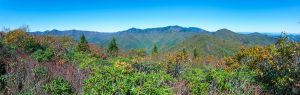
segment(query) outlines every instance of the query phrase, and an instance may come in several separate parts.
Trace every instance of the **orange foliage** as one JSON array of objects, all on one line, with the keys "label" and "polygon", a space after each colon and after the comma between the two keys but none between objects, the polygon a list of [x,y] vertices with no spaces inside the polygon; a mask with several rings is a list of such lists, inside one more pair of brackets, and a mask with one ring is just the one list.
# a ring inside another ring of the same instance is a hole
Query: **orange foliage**
[{"label": "orange foliage", "polygon": [[[268,47],[253,46],[255,47],[247,48],[243,48],[233,57],[231,57],[225,58],[226,64],[228,66],[232,69],[238,68],[241,65],[239,64],[244,64],[239,62],[241,62],[241,60],[248,60],[247,63],[248,61],[247,65],[251,67],[250,68],[254,69],[263,61],[268,61],[268,64],[275,66],[274,62],[273,61],[274,56],[273,58],[274,49],[275,49],[274,45],[272,45]],[[248,59],[245,59],[246,58]]]},{"label": "orange foliage", "polygon": [[223,58],[219,58],[214,56],[199,56],[201,57],[197,57],[192,60],[193,67],[194,66],[207,66],[220,67],[224,65],[224,59]]},{"label": "orange foliage", "polygon": [[122,68],[128,72],[134,71],[133,70],[133,69],[131,65],[132,64],[130,64],[127,62],[119,61],[118,59],[117,63],[116,61],[114,66],[118,68]]},{"label": "orange foliage", "polygon": [[18,29],[8,32],[4,38],[4,43],[11,45],[15,45],[19,47],[24,47],[24,42],[28,39],[29,35],[27,34],[28,33],[20,29]]},{"label": "orange foliage", "polygon": [[91,53],[103,59],[107,58],[106,53],[105,55],[104,50],[105,49],[101,48],[95,44],[89,44],[89,49]]},{"label": "orange foliage", "polygon": [[47,36],[36,36],[36,38],[39,42],[41,45],[46,46],[50,46],[48,47],[52,48],[57,51],[65,51],[67,48],[72,47],[74,46],[75,42],[76,41],[72,39],[72,38],[64,36],[63,37]]}]

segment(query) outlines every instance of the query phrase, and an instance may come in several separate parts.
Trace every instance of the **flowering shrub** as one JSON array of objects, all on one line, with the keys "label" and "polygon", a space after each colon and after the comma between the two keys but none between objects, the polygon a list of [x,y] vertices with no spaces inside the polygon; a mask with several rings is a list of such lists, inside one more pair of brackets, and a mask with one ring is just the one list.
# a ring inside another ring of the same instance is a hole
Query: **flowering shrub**
[{"label": "flowering shrub", "polygon": [[24,47],[24,43],[29,36],[30,35],[26,34],[28,33],[20,29],[16,29],[16,30],[11,31],[6,34],[4,38],[4,43],[8,44],[9,45],[20,47]]},{"label": "flowering shrub", "polygon": [[267,90],[274,94],[292,94],[293,92],[292,90],[295,85],[299,80],[300,82],[300,60],[299,62],[300,54],[300,48],[299,43],[291,42],[286,36],[282,36],[275,45],[266,46],[262,47],[253,47],[245,49],[243,49],[233,57],[227,59],[227,65],[232,69],[238,68],[242,65],[246,65],[250,67],[252,70],[257,72],[258,74],[256,77],[256,81],[260,84]]}]

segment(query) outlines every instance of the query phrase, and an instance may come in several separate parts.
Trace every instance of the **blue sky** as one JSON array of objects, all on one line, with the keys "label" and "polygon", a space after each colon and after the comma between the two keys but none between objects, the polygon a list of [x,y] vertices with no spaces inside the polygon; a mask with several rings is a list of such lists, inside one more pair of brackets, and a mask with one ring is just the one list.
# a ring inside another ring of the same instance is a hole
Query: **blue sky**
[{"label": "blue sky", "polygon": [[300,0],[0,0],[0,27],[5,27],[16,28],[23,25],[29,25],[32,32],[33,31],[40,31],[56,29],[63,30],[75,29],[84,30],[88,30],[104,32],[112,32],[124,30],[134,27],[137,28],[145,28],[160,27],[172,25],[178,25],[186,27],[199,27],[211,31],[215,31],[222,28],[226,28],[234,31],[241,32],[280,32],[285,31],[289,33],[300,33],[300,7]]}]

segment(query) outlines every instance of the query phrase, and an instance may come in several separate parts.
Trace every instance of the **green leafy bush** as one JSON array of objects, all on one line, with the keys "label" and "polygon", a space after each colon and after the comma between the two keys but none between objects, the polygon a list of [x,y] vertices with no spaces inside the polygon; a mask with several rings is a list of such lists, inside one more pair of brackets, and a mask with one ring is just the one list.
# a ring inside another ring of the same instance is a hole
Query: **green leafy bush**
[{"label": "green leafy bush", "polygon": [[77,44],[76,51],[83,52],[89,52],[90,51],[89,48],[88,42],[83,34],[82,34],[80,38],[80,42]]},{"label": "green leafy bush", "polygon": [[164,72],[151,73],[147,73],[149,74],[142,72],[143,73],[136,72],[138,73],[134,73],[131,77],[130,75],[130,79],[132,83],[130,83],[131,87],[130,90],[130,94],[137,95],[146,95],[150,94],[155,95],[171,95],[173,92],[172,88],[170,87],[170,83],[175,81],[174,80],[173,77]]},{"label": "green leafy bush", "polygon": [[6,59],[8,54],[9,54],[6,49],[4,45],[3,46],[2,41],[0,41],[0,90],[1,92],[6,85],[6,79],[5,74],[6,76],[6,71],[4,61],[5,57]]},{"label": "green leafy bush", "polygon": [[17,93],[16,95],[36,95],[36,92],[35,94],[34,89],[30,88],[32,89],[27,89],[23,91]]},{"label": "green leafy bush", "polygon": [[32,69],[32,70],[37,77],[44,77],[48,75],[48,71],[47,67],[36,67]]},{"label": "green leafy bush", "polygon": [[0,91],[4,90],[4,88],[6,85],[6,75],[2,74],[1,76],[0,74]]},{"label": "green leafy bush", "polygon": [[85,80],[84,87],[84,93],[87,95],[96,94],[94,95],[100,94],[104,95],[119,94],[123,95],[126,94],[140,94],[144,95],[148,94],[159,95],[168,95],[172,94],[172,90],[168,83],[172,82],[174,79],[169,75],[164,72],[152,73],[147,73],[149,74],[142,72],[143,73],[135,72],[137,73],[131,72],[127,72],[125,69],[116,67],[106,66],[102,66],[104,67],[95,67],[95,68],[90,76]]},{"label": "green leafy bush", "polygon": [[213,69],[206,71],[205,71],[201,69],[188,69],[182,78],[188,81],[188,86],[192,94],[199,95],[203,95],[211,93],[218,94],[226,93],[227,94],[253,94],[255,90],[251,89],[251,88],[255,73],[246,70],[234,71],[228,71],[220,69]]},{"label": "green leafy bush", "polygon": [[114,39],[113,37],[108,47],[107,51],[110,56],[117,56],[119,51],[119,49],[117,45],[115,37]]},{"label": "green leafy bush", "polygon": [[51,48],[46,48],[48,49],[42,50],[40,49],[36,51],[32,54],[31,55],[32,58],[39,62],[45,62],[50,60],[54,57],[54,53],[53,50],[49,49]]},{"label": "green leafy bush", "polygon": [[92,54],[84,52],[74,51],[70,51],[64,55],[64,58],[68,60],[70,62],[78,63],[80,67],[81,68],[83,69],[91,67],[94,65],[96,65],[100,63],[101,62],[103,61],[99,59],[101,58],[99,58],[97,57]]},{"label": "green leafy bush", "polygon": [[186,70],[188,71],[184,74],[183,74],[184,79],[188,81],[188,87],[189,87],[191,92],[196,95],[199,94],[197,95],[202,95],[208,93],[209,88],[210,84],[208,83],[206,79],[207,75],[207,73],[200,69],[189,69],[191,70]]},{"label": "green leafy bush", "polygon": [[31,53],[40,49],[43,50],[45,49],[45,46],[43,46],[37,42],[35,38],[33,36],[29,36],[25,41],[24,39],[24,48]]},{"label": "green leafy bush", "polygon": [[133,49],[129,50],[129,53],[127,53],[131,56],[136,57],[145,57],[147,54],[146,49]]},{"label": "green leafy bush", "polygon": [[72,90],[70,85],[67,81],[60,77],[56,78],[55,79],[50,81],[49,83],[42,85],[43,92],[44,91],[48,93],[51,93],[53,95],[70,95],[72,94]]},{"label": "green leafy bush", "polygon": [[132,67],[135,72],[143,72],[147,73],[156,72],[166,71],[165,67],[164,69],[164,65],[165,64],[161,63],[156,62],[158,63],[150,62],[142,62],[138,63],[132,64]]}]

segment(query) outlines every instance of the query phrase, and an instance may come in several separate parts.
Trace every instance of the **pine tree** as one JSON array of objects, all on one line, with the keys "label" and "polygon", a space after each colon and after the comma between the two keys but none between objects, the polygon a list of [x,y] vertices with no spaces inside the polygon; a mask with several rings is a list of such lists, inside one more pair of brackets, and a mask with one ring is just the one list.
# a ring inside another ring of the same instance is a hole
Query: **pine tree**
[{"label": "pine tree", "polygon": [[199,56],[198,52],[196,48],[194,48],[193,53],[193,57],[195,58]]},{"label": "pine tree", "polygon": [[78,51],[85,52],[89,52],[89,49],[88,42],[85,37],[83,33],[80,38],[80,41],[77,46],[76,50]]},{"label": "pine tree", "polygon": [[183,59],[184,60],[186,61],[188,56],[187,53],[186,49],[184,49],[186,48],[182,49]]},{"label": "pine tree", "polygon": [[158,54],[158,49],[156,45],[156,44],[153,46],[152,55],[154,55]]},{"label": "pine tree", "polygon": [[110,55],[113,56],[117,56],[119,48],[118,50],[118,47],[116,43],[116,39],[114,38],[113,37],[109,45],[108,50],[107,50]]}]

